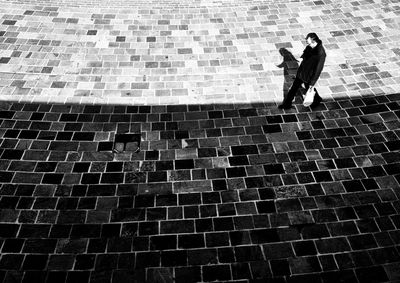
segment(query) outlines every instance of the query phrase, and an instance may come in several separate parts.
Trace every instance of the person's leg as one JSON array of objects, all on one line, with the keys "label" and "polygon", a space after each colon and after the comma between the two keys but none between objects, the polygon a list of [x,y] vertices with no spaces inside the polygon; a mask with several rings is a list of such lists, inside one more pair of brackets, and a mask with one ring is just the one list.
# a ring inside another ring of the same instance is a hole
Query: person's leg
[{"label": "person's leg", "polygon": [[[312,104],[309,106],[312,108],[318,106],[322,100],[322,99],[319,94],[316,88],[314,87],[315,94],[314,97]],[[310,85],[309,83],[305,83],[305,86],[307,90],[308,90],[308,89]]]},{"label": "person's leg", "polygon": [[312,108],[318,106],[322,100],[322,99],[319,94],[316,88],[314,86],[315,93],[313,103],[309,106]]},{"label": "person's leg", "polygon": [[299,78],[295,78],[295,79],[292,85],[289,90],[286,98],[280,106],[279,104],[279,108],[287,109],[290,108],[297,92],[303,82]]}]

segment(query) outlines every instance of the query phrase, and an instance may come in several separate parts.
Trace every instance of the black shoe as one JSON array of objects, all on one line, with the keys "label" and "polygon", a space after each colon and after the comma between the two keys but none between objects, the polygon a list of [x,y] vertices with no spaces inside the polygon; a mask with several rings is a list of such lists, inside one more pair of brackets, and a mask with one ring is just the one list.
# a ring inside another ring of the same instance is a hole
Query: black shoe
[{"label": "black shoe", "polygon": [[322,98],[320,96],[316,96],[314,99],[314,100],[310,106],[310,108],[314,108],[318,106],[322,101]]},{"label": "black shoe", "polygon": [[290,104],[286,104],[284,103],[278,106],[279,109],[288,109],[292,108],[292,105]]}]

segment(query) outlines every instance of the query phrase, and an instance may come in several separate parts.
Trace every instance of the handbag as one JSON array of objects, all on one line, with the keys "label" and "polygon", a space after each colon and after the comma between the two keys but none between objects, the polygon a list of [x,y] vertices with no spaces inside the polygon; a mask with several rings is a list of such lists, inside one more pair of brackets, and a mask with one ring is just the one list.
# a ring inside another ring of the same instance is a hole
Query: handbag
[{"label": "handbag", "polygon": [[303,105],[306,107],[308,107],[313,103],[315,94],[315,89],[313,88],[309,88],[306,93],[305,97],[303,101]]}]

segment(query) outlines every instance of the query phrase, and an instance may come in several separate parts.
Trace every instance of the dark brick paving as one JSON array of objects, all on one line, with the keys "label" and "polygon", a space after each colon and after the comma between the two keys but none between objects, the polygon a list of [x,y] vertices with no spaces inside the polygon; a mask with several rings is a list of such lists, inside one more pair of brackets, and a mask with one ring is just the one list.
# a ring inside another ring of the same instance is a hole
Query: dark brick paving
[{"label": "dark brick paving", "polygon": [[[237,105],[111,106],[1,103],[0,118],[0,282],[212,282],[400,282],[400,141],[400,94],[327,102],[314,111],[300,106],[287,112],[279,112],[275,106],[262,104]],[[135,140],[141,134],[141,141]]]}]

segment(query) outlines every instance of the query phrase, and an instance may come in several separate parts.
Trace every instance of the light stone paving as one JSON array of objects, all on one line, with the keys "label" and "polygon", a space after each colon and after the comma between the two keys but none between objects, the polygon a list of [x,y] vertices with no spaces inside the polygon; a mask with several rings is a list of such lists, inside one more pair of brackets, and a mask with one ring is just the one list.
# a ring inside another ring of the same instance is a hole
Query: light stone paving
[{"label": "light stone paving", "polygon": [[327,100],[396,93],[400,92],[400,1],[368,0],[354,1],[163,1],[66,1],[0,0],[0,100],[30,102],[147,105],[231,103],[281,103],[299,63],[282,56],[279,49],[284,48],[295,57],[299,58],[305,46],[304,37],[308,32],[316,32],[322,39],[328,56],[324,70],[317,85],[322,97]]}]

